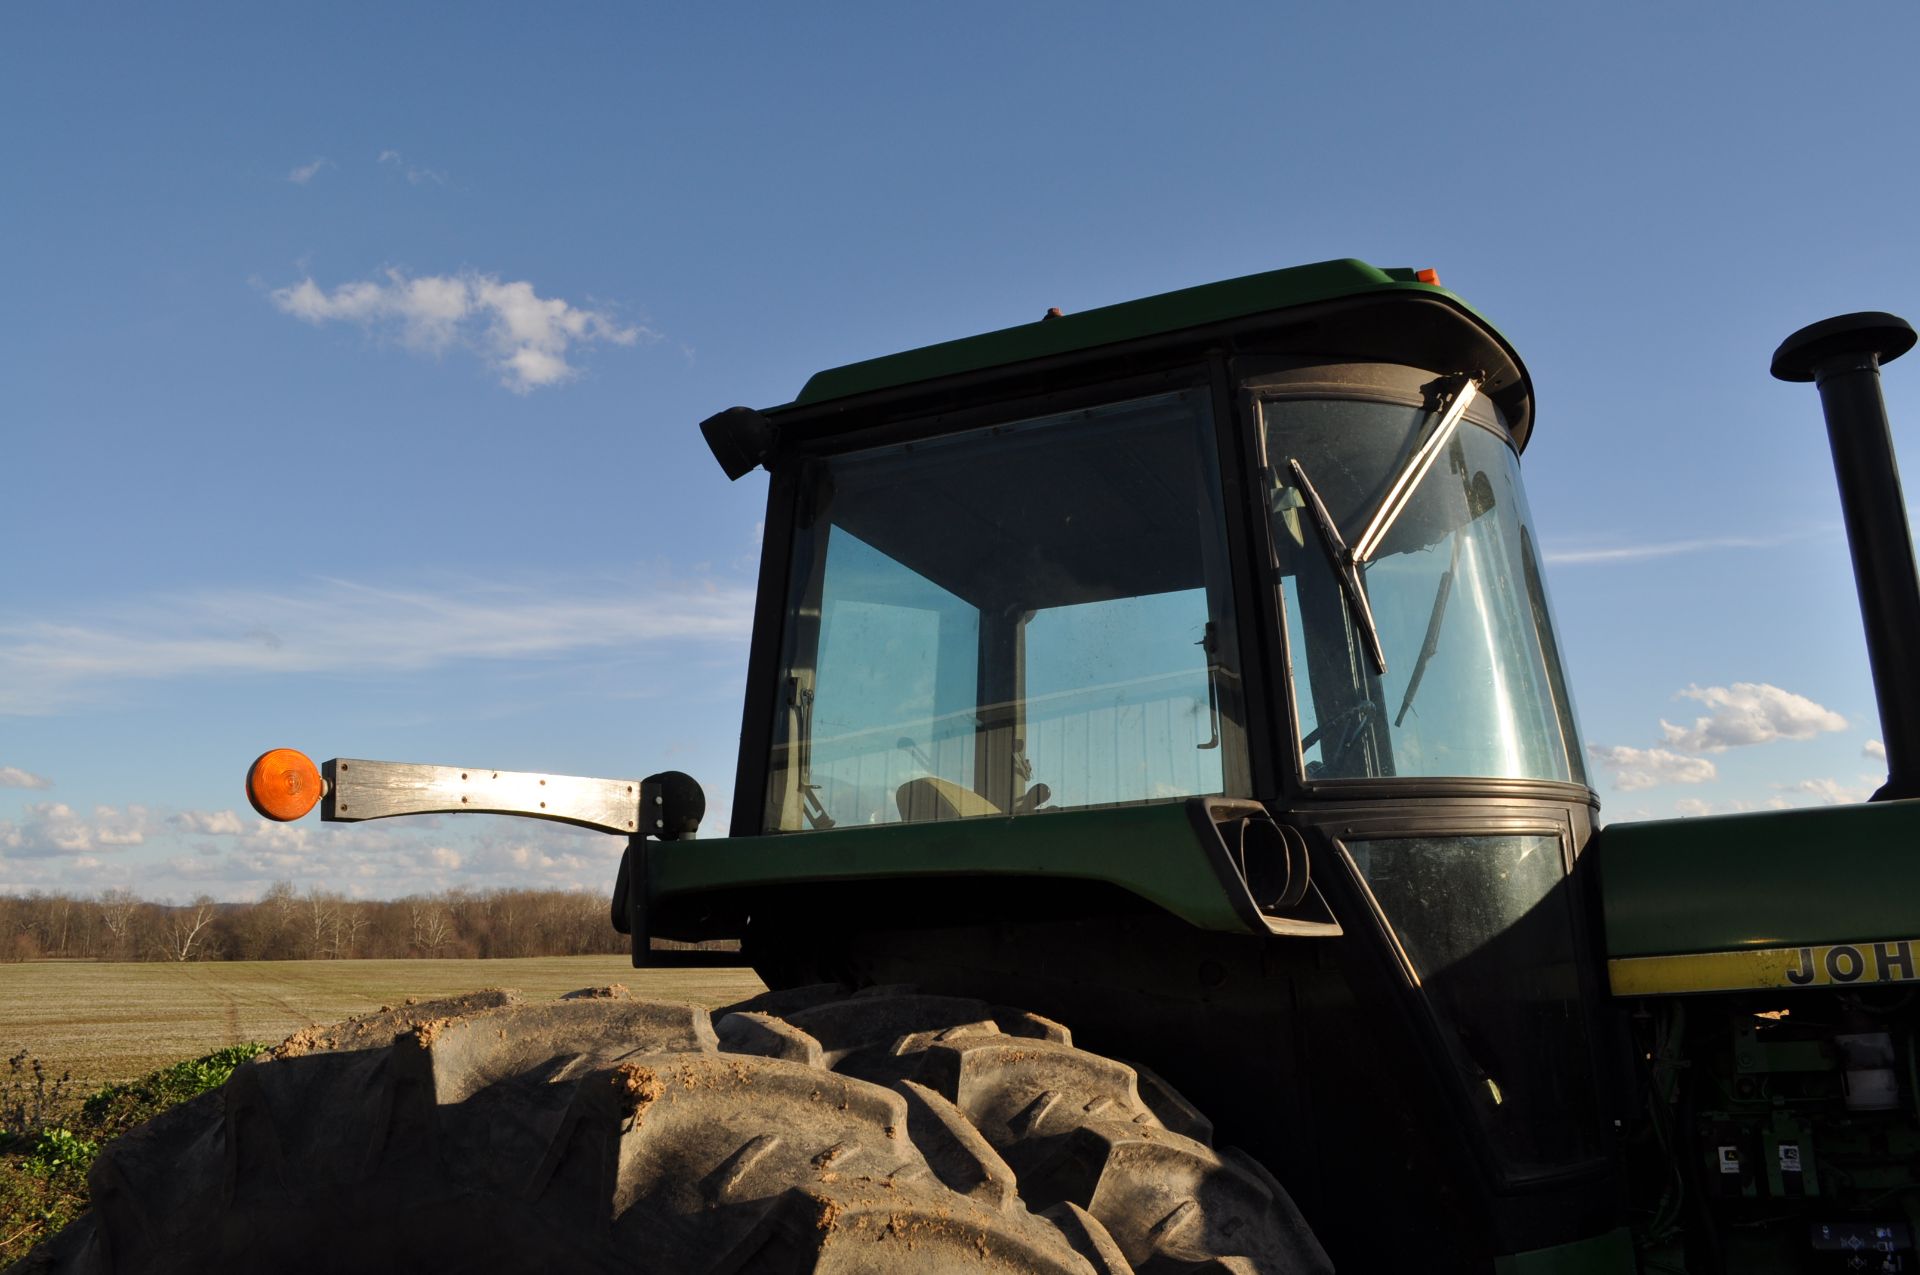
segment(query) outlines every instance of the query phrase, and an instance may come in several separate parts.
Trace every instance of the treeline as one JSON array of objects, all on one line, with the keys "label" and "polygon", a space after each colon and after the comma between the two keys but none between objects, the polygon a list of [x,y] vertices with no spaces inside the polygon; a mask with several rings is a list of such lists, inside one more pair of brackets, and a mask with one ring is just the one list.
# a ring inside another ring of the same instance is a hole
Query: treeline
[{"label": "treeline", "polygon": [[525,890],[450,891],[389,901],[353,900],[315,886],[299,892],[290,882],[279,882],[257,903],[220,903],[204,896],[187,905],[155,904],[121,888],[86,897],[59,893],[0,897],[0,959],[243,960],[387,958],[493,958],[625,953],[629,940],[612,929],[606,897],[592,894]]}]

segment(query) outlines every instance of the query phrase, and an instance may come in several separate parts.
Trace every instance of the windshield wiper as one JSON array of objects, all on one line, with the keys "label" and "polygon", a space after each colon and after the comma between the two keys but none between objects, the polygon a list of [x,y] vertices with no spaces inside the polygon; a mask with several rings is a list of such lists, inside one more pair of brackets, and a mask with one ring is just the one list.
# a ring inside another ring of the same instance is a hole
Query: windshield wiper
[{"label": "windshield wiper", "polygon": [[1451,590],[1458,566],[1460,532],[1456,532],[1450,556],[1449,568],[1442,576],[1438,584],[1426,634],[1393,724],[1398,729],[1409,710],[1421,684],[1425,671],[1437,649],[1440,632]]},{"label": "windshield wiper", "polygon": [[1366,639],[1370,656],[1380,675],[1386,674],[1386,663],[1379,633],[1373,617],[1356,556],[1347,546],[1325,505],[1296,457],[1289,461],[1294,478],[1321,533],[1321,538],[1334,571],[1348,595],[1351,609]]},{"label": "windshield wiper", "polygon": [[1399,471],[1355,544],[1349,548],[1297,458],[1290,458],[1290,467],[1320,530],[1331,563],[1349,597],[1351,609],[1367,640],[1368,652],[1379,676],[1388,673],[1382,642],[1372,614],[1360,568],[1372,559],[1378,547],[1411,501],[1412,496],[1453,435],[1479,390],[1471,376],[1460,376],[1452,387],[1443,390],[1435,409],[1441,416]]}]

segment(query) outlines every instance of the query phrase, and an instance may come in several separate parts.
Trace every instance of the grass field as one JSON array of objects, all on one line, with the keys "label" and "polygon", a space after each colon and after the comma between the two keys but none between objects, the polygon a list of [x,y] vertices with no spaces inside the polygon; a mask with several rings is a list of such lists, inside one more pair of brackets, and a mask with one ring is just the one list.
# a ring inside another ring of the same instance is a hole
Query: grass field
[{"label": "grass field", "polygon": [[246,1041],[276,1043],[301,1026],[329,1022],[401,1002],[494,987],[514,988],[528,999],[549,999],[578,988],[620,982],[638,998],[690,1001],[712,1007],[745,998],[763,989],[758,979],[746,969],[635,970],[624,955],[496,960],[432,960],[155,963],[51,962],[0,964],[0,1049],[6,1057],[26,1048],[56,1075],[67,1070],[83,1089],[135,1078],[157,1067]]}]

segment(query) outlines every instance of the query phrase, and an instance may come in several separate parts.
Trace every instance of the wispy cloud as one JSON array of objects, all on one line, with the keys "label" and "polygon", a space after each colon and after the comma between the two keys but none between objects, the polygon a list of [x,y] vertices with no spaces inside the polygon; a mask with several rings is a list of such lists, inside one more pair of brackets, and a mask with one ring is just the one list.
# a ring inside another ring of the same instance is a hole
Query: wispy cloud
[{"label": "wispy cloud", "polygon": [[1670,784],[1699,784],[1713,781],[1718,775],[1713,762],[1705,758],[1688,756],[1665,749],[1638,749],[1626,746],[1588,745],[1589,755],[1612,774],[1615,787],[1622,791],[1632,791]]},{"label": "wispy cloud", "polygon": [[616,649],[674,640],[743,640],[751,626],[752,589],[734,583],[647,580],[623,575],[519,584],[508,582],[377,585],[323,577],[282,592],[225,591],[150,597],[75,615],[29,619],[0,617],[0,714],[39,714],[98,697],[115,683],[215,676],[424,669],[462,660],[549,658],[591,649]]},{"label": "wispy cloud", "polygon": [[601,342],[627,346],[658,335],[642,325],[622,324],[604,311],[577,307],[564,300],[539,296],[528,281],[503,281],[496,276],[469,271],[454,275],[411,276],[398,269],[387,269],[381,277],[344,283],[328,292],[309,278],[269,293],[272,303],[285,313],[316,325],[339,321],[392,335],[408,348],[431,355],[462,347],[480,355],[500,376],[503,385],[519,393],[570,380],[578,371],[567,359],[574,347]]},{"label": "wispy cloud", "polygon": [[1737,682],[1728,687],[1689,687],[1676,697],[1696,700],[1710,708],[1710,715],[1696,718],[1691,728],[1660,721],[1664,743],[1689,752],[1721,752],[1729,748],[1762,744],[1782,740],[1808,739],[1820,733],[1844,730],[1848,726],[1844,717],[1803,696],[1766,684]]},{"label": "wispy cloud", "polygon": [[1546,563],[1554,565],[1581,565],[1627,563],[1720,550],[1768,549],[1832,534],[1838,528],[1834,523],[1794,531],[1762,536],[1723,536],[1570,548],[1549,548],[1544,555]]},{"label": "wispy cloud", "polygon": [[272,824],[248,814],[235,817],[240,832],[208,840],[186,827],[195,815],[233,812],[186,812],[162,820],[143,808],[99,809],[91,819],[61,807],[37,807],[23,824],[0,823],[0,894],[52,889],[89,894],[105,888],[128,887],[147,898],[179,900],[206,893],[222,900],[258,899],[275,881],[286,880],[360,898],[395,898],[450,889],[529,888],[605,893],[614,880],[625,839],[556,826],[482,816],[396,822],[386,825]]},{"label": "wispy cloud", "polygon": [[1886,751],[1883,742],[1877,739],[1868,739],[1863,746],[1862,756],[1870,760],[1886,761]]},{"label": "wispy cloud", "polygon": [[309,163],[295,167],[288,173],[287,180],[295,184],[303,185],[307,184],[324,169],[334,167],[333,162],[325,157],[318,157]]},{"label": "wispy cloud", "polygon": [[47,789],[53,787],[51,779],[14,767],[8,766],[0,766],[0,788],[35,789]]},{"label": "wispy cloud", "polygon": [[398,150],[385,149],[378,153],[377,161],[380,165],[392,168],[404,175],[410,184],[418,185],[430,183],[440,185],[446,184],[447,176],[444,172],[408,162]]}]

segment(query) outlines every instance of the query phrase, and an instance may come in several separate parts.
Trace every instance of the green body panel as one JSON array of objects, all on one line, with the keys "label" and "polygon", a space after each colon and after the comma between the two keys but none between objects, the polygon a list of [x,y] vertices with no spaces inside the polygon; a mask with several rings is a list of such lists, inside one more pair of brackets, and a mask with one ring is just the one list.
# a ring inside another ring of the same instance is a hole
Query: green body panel
[{"label": "green body panel", "polygon": [[1920,937],[1920,799],[1857,805],[1606,826],[1587,849],[1600,873],[1608,957],[1618,958]]},{"label": "green body panel", "polygon": [[1567,1244],[1496,1258],[1495,1275],[1632,1275],[1638,1268],[1631,1236],[1627,1228],[1619,1228],[1601,1235]]},{"label": "green body panel", "polygon": [[1271,271],[1048,319],[825,370],[811,376],[792,406],[808,405],[957,374],[1069,353],[1286,308],[1360,295],[1393,291],[1442,296],[1472,313],[1470,306],[1439,286],[1419,283],[1410,269],[1380,269],[1352,258]]},{"label": "green body panel", "polygon": [[1104,881],[1123,888],[1202,930],[1245,933],[1251,928],[1239,915],[1183,804],[1174,804],[1024,816],[829,830],[721,840],[649,844],[647,894],[649,908],[682,896],[753,887],[840,881],[975,876],[1048,877]]}]

